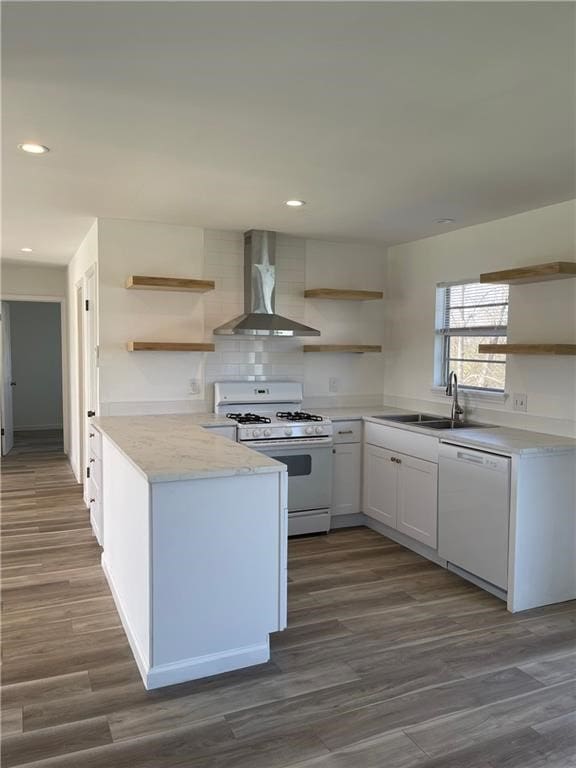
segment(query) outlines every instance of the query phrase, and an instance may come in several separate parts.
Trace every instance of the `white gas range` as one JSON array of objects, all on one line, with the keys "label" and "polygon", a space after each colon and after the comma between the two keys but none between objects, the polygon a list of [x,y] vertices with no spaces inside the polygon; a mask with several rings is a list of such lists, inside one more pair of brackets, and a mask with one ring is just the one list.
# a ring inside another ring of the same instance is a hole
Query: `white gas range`
[{"label": "white gas range", "polygon": [[238,441],[287,465],[289,478],[288,491],[289,535],[323,532],[330,530],[330,519],[332,476],[332,453],[333,433],[331,421],[318,415],[302,411],[303,390],[301,384],[294,382],[242,382],[231,381],[215,383],[215,413],[225,415],[238,424]]}]

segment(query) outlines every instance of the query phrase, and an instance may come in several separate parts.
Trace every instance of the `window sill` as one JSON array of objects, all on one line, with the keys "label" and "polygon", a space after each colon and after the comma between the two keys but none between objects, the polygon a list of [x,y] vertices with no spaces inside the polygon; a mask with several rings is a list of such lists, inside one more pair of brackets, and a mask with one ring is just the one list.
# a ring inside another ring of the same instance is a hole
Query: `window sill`
[{"label": "window sill", "polygon": [[[505,392],[491,392],[466,389],[465,387],[461,387],[458,389],[458,393],[463,399],[477,400],[477,401],[501,403],[505,402],[508,398],[509,394]],[[446,399],[445,387],[435,385],[431,387],[432,394],[441,395]]]}]

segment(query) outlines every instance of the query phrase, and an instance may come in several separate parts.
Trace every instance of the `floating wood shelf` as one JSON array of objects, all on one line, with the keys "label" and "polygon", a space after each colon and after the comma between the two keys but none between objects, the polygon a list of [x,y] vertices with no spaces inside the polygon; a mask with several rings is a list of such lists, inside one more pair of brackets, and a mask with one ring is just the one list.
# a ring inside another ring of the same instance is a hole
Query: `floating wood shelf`
[{"label": "floating wood shelf", "polygon": [[128,277],[126,284],[126,288],[130,289],[147,290],[156,290],[203,293],[215,289],[215,281],[184,278],[161,277],[133,275]]},{"label": "floating wood shelf", "polygon": [[517,268],[494,272],[486,273],[480,275],[480,283],[490,283],[525,284],[576,277],[576,262],[553,262],[521,268]]},{"label": "floating wood shelf", "polygon": [[378,353],[382,351],[382,347],[379,345],[365,345],[343,344],[326,344],[322,345],[304,345],[302,350],[306,353],[359,353],[374,352]]},{"label": "floating wood shelf", "polygon": [[479,344],[479,353],[487,353],[529,355],[576,355],[576,344]]},{"label": "floating wood shelf", "polygon": [[214,351],[215,347],[214,343],[186,342],[167,342],[145,341],[131,341],[127,343],[128,351],[134,352],[137,351],[162,351],[185,352],[209,352]]},{"label": "floating wood shelf", "polygon": [[304,294],[305,298],[327,299],[334,300],[354,300],[359,301],[383,299],[383,292],[379,291],[357,290],[319,288],[305,290]]}]

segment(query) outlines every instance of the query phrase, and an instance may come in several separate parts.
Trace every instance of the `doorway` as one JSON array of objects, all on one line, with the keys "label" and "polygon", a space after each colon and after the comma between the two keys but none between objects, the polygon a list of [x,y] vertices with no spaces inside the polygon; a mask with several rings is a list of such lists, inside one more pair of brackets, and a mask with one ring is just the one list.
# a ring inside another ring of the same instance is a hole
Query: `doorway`
[{"label": "doorway", "polygon": [[40,449],[63,451],[63,422],[64,418],[63,395],[62,310],[60,302],[24,300],[2,300],[0,319],[2,326],[2,382],[1,395],[2,441],[2,456],[13,450],[22,451]]}]

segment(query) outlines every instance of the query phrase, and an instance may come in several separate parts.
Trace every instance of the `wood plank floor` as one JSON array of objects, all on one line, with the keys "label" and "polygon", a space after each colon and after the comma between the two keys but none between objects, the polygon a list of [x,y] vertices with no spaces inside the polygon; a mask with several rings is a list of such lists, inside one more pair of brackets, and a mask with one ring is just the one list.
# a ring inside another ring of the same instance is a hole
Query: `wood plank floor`
[{"label": "wood plank floor", "polygon": [[272,637],[273,657],[270,664],[153,692],[144,690],[99,564],[100,551],[90,529],[80,490],[56,441],[27,437],[2,464],[3,694],[2,705],[2,766],[107,768],[412,768],[567,768],[576,765],[576,603],[568,603],[511,616],[500,601],[365,528],[290,541],[289,630]]}]

